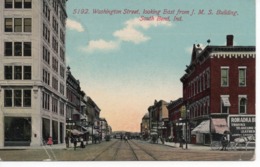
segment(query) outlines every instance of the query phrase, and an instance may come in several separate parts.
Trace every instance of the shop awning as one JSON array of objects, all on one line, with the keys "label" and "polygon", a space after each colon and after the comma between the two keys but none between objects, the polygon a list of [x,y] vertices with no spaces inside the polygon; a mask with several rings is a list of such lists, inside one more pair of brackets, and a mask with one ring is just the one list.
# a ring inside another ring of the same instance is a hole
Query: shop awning
[{"label": "shop awning", "polygon": [[96,129],[92,129],[92,127],[84,127],[84,131],[85,130],[88,132],[90,132],[88,133],[92,135],[92,131],[94,135],[99,134],[97,130]]},{"label": "shop awning", "polygon": [[230,107],[231,105],[228,97],[221,97],[223,104],[225,107]]},{"label": "shop awning", "polygon": [[70,130],[67,131],[69,131],[74,135],[81,135],[85,133],[78,131],[80,130],[74,129]]},{"label": "shop awning", "polygon": [[191,134],[206,133],[210,133],[209,128],[210,130],[209,126],[210,124],[210,120],[206,120],[202,122],[196,127],[191,131]]},{"label": "shop awning", "polygon": [[222,134],[226,131],[229,131],[228,125],[227,124],[226,119],[222,118],[213,118],[212,121],[211,128],[211,132],[215,133]]}]

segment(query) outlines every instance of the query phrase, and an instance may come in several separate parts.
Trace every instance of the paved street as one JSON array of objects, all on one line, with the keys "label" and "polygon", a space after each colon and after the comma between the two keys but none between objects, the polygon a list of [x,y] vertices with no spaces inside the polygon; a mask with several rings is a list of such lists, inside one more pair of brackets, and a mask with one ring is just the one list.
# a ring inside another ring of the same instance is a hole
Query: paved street
[{"label": "paved street", "polygon": [[158,144],[152,144],[145,141],[135,140],[130,140],[127,142],[115,139],[108,142],[102,142],[99,144],[93,144],[87,145],[85,149],[79,148],[75,150],[72,148],[66,149],[61,147],[53,146],[52,147],[48,146],[32,149],[16,149],[0,150],[0,157],[2,161],[46,161],[50,160],[55,161],[170,161],[228,161],[239,161],[237,160],[247,161],[252,159],[254,155],[254,151],[213,151],[206,147],[189,148],[188,150],[182,149],[178,147],[164,145]]}]

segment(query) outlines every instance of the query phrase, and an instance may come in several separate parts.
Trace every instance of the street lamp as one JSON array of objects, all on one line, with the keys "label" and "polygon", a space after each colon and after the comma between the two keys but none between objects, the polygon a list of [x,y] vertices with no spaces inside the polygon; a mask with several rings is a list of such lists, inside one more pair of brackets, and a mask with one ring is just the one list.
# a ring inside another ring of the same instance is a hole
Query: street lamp
[{"label": "street lamp", "polygon": [[185,122],[186,130],[186,149],[188,149],[188,143],[187,145],[188,135],[188,125],[187,127],[188,121],[188,117],[189,111],[190,110],[186,109],[186,124]]},{"label": "street lamp", "polygon": [[[66,125],[68,126],[69,130],[69,136],[71,139],[71,132],[72,126],[76,125],[75,124],[71,118],[70,117],[67,121]],[[69,145],[68,146],[69,148]]]}]

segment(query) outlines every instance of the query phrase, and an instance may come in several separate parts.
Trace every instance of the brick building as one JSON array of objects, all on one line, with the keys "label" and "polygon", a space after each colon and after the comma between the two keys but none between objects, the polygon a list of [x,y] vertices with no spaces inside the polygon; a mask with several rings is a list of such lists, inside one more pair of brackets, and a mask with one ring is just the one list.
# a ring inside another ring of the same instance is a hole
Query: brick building
[{"label": "brick building", "polygon": [[[193,47],[190,64],[186,68],[185,73],[181,80],[183,84],[183,102],[189,112],[189,116],[191,133],[196,139],[196,143],[209,144],[211,140],[217,140],[222,133],[226,130],[231,131],[231,140],[237,136],[255,134],[255,122],[255,69],[255,46],[233,46],[233,35],[227,35],[227,46],[214,46],[208,45],[203,49],[198,45]],[[247,126],[251,130],[239,130],[242,129],[248,129]],[[247,122],[242,122],[247,119]]]}]

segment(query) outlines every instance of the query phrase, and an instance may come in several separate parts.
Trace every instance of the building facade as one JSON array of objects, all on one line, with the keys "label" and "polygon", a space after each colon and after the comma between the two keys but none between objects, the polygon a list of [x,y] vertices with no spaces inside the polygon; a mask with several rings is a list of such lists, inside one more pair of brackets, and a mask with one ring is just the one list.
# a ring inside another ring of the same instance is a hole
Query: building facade
[{"label": "building facade", "polygon": [[149,118],[150,120],[149,115],[149,113],[147,113],[143,116],[141,124],[141,131],[142,137],[144,140],[148,139],[150,132],[150,123]]},{"label": "building facade", "polygon": [[176,142],[180,141],[180,140],[183,135],[186,139],[186,135],[185,131],[184,126],[186,122],[184,123],[182,122],[182,118],[184,121],[185,117],[183,111],[183,98],[179,98],[179,99],[170,102],[167,107],[168,108],[169,116],[169,121],[170,127],[168,128],[170,132],[170,138],[171,138]]},{"label": "building facade", "polygon": [[168,111],[167,107],[168,103],[166,101],[162,100],[159,101],[155,100],[153,105],[148,108],[149,115],[150,121],[149,123],[150,133],[149,135],[155,134],[164,138],[168,136],[166,136],[167,130],[165,126],[165,119],[168,119]]},{"label": "building facade", "polygon": [[214,46],[208,45],[203,49],[198,45],[193,47],[190,64],[186,68],[186,72],[181,79],[183,86],[183,102],[186,107],[189,117],[191,133],[196,139],[196,143],[209,144],[211,140],[219,140],[219,136],[225,132],[223,131],[230,131],[232,135],[231,140],[242,135],[247,135],[254,134],[255,124],[253,122],[250,126],[254,129],[250,131],[240,131],[235,125],[232,121],[244,119],[254,121],[255,111],[255,46],[233,46],[233,35],[227,35],[227,46]]},{"label": "building facade", "polygon": [[65,65],[65,22],[67,17],[66,10],[66,0],[25,0],[21,1],[11,0],[0,1],[0,22],[3,23],[0,27],[0,46],[1,50],[0,55],[0,125],[0,147],[7,146],[33,146],[41,145],[43,141],[52,136],[54,143],[64,143],[65,127],[66,84]]}]

